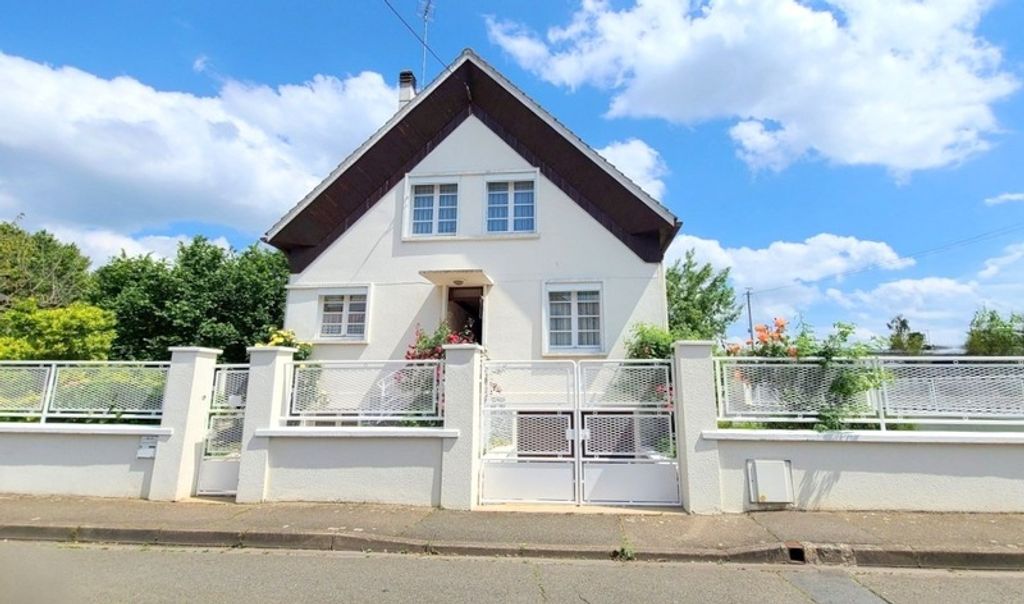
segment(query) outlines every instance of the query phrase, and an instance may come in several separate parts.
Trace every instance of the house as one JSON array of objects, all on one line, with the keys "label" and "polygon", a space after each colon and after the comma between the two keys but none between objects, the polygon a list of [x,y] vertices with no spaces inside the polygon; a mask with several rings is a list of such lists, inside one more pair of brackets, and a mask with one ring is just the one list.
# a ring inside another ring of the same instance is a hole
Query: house
[{"label": "house", "polygon": [[471,329],[493,359],[624,357],[624,344],[634,323],[667,324],[667,315],[662,258],[681,224],[673,215],[468,48],[442,75],[418,94],[412,72],[400,74],[399,111],[268,232],[263,240],[286,253],[293,273],[288,287],[286,325],[302,340],[314,343],[314,358],[329,360],[401,359],[418,326],[430,331],[445,319],[454,330]]}]

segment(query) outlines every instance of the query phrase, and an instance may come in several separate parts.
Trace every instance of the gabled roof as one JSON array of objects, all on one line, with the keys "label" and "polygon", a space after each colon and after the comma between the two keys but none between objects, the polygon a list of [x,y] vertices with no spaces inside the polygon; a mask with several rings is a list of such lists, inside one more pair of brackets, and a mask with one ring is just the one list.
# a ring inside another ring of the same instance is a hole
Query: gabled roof
[{"label": "gabled roof", "polygon": [[477,117],[525,159],[645,261],[659,262],[681,225],[677,218],[478,56],[467,48],[448,70],[412,99],[278,222],[265,236],[263,240],[287,253],[292,271],[301,271],[334,242],[470,115]]}]

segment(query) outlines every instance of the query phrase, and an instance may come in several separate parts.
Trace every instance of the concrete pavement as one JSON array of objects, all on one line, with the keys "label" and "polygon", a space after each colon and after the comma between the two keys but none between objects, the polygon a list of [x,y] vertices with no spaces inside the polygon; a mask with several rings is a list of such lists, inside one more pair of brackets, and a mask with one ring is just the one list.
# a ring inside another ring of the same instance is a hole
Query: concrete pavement
[{"label": "concrete pavement", "polygon": [[1024,572],[897,570],[776,565],[725,565],[702,563],[627,562],[430,556],[272,550],[220,549],[43,543],[0,543],[0,591],[4,601],[16,604],[39,602],[321,602],[442,602],[446,604],[502,602],[568,602],[598,604],[628,602],[807,602],[856,604],[962,602],[977,604],[1024,601]]},{"label": "concrete pavement", "polygon": [[544,512],[500,511],[461,512],[429,508],[356,504],[276,503],[245,505],[223,501],[153,502],[143,500],[55,497],[0,496],[0,538],[10,539],[237,547],[275,547],[303,549],[607,559],[616,551],[620,557],[656,560],[782,563],[802,559],[810,563],[897,567],[1024,569],[1024,514],[946,514],[858,512],[768,512],[743,515],[693,516],[674,511],[616,510],[612,513],[573,513],[575,508]]}]

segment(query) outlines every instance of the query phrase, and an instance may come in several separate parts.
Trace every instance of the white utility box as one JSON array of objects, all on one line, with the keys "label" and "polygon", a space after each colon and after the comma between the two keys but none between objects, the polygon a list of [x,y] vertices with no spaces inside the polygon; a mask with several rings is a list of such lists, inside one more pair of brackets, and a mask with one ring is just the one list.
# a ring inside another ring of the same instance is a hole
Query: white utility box
[{"label": "white utility box", "polygon": [[791,466],[790,460],[752,460],[747,460],[747,471],[750,499],[751,503],[793,503],[794,499]]}]

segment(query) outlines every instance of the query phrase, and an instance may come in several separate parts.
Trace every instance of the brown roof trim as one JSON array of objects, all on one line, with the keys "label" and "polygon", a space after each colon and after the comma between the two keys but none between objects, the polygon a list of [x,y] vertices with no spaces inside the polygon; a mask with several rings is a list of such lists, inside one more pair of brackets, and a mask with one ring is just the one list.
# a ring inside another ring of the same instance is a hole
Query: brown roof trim
[{"label": "brown roof trim", "polygon": [[515,95],[523,95],[506,80],[498,82],[499,75],[467,50],[458,66],[433,84],[405,110],[401,117],[378,132],[372,145],[361,147],[336,171],[272,230],[264,240],[287,253],[292,272],[301,272],[346,231],[470,115],[475,115],[507,144],[646,262],[659,262],[680,227],[680,222],[579,140],[571,141],[563,127],[536,105],[532,107]]}]

